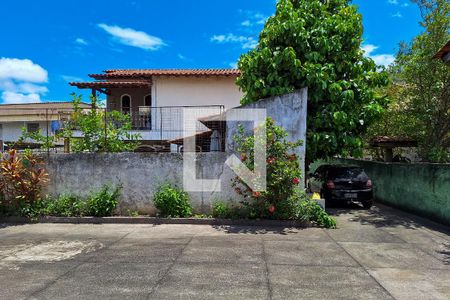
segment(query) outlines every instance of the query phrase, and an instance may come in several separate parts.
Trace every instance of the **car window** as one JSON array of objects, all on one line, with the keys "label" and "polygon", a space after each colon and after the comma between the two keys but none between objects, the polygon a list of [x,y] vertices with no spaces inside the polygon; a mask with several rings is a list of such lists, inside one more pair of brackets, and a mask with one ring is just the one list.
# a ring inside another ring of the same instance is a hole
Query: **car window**
[{"label": "car window", "polygon": [[319,178],[317,179],[322,179],[326,176],[327,170],[330,166],[328,165],[322,165],[318,167],[314,173],[314,177]]},{"label": "car window", "polygon": [[333,179],[331,180],[340,179],[363,181],[367,181],[368,177],[364,170],[360,168],[351,168],[345,167],[347,168],[333,168],[329,170],[328,174],[328,178]]}]

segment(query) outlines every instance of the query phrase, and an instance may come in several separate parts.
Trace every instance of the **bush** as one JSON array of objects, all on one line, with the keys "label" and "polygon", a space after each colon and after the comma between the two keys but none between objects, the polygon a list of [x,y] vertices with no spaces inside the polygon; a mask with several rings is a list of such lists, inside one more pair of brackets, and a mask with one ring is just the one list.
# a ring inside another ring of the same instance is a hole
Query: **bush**
[{"label": "bush", "polygon": [[214,203],[212,209],[212,216],[215,218],[222,218],[224,219],[231,218],[231,210],[229,206],[225,202],[221,201],[218,201]]},{"label": "bush", "polygon": [[48,175],[46,171],[43,167],[43,163],[41,159],[29,151],[19,154],[15,150],[11,150],[6,154],[0,155],[0,193],[3,205],[11,206],[9,208],[16,208],[25,204],[41,200],[42,196],[41,194],[43,186],[48,180]]},{"label": "bush", "polygon": [[[267,172],[266,177],[267,183],[266,190],[261,192],[252,190],[247,184],[238,177],[234,179],[233,184],[236,192],[244,198],[242,204],[250,210],[250,218],[273,218],[279,203],[289,198],[299,186],[301,173],[299,159],[294,152],[302,143],[302,141],[292,142],[287,140],[288,133],[281,127],[276,125],[272,118],[267,118],[265,123],[266,133]],[[242,126],[240,126],[238,134],[234,138],[237,145],[237,149],[241,154],[241,160],[246,167],[253,171],[255,165],[254,152],[255,143],[257,144],[261,142],[255,139],[255,135],[247,136]],[[254,129],[259,131],[259,128]],[[259,175],[264,177],[264,174]]]},{"label": "bush", "polygon": [[87,209],[88,211],[87,203],[85,200],[75,195],[68,194],[64,194],[56,198],[50,198],[45,200],[46,204],[44,209],[42,211],[43,215],[57,216],[70,217],[77,217],[86,215]]},{"label": "bush", "polygon": [[112,215],[116,209],[119,202],[120,193],[122,188],[121,186],[117,186],[113,189],[108,185],[103,185],[100,190],[91,194],[87,200],[87,211],[90,216],[99,217],[104,217]]},{"label": "bush", "polygon": [[274,213],[274,217],[278,219],[291,220],[295,220],[312,222],[320,226],[328,228],[336,228],[336,222],[334,218],[328,215],[316,201],[310,199],[304,192],[300,191],[296,191],[293,195],[284,201],[279,202],[277,207],[277,211]]},{"label": "bush", "polygon": [[167,184],[161,186],[155,194],[153,202],[154,200],[155,207],[159,210],[159,214],[163,217],[188,217],[192,215],[192,208],[190,204],[188,194],[180,189],[176,187]]}]

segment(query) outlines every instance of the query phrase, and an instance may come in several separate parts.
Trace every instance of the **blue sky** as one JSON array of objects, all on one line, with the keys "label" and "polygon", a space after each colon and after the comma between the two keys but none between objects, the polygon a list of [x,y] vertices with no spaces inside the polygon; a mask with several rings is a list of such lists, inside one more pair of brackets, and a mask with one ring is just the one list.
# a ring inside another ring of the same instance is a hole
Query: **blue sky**
[{"label": "blue sky", "polygon": [[[253,47],[266,18],[275,12],[275,0],[198,0],[194,1],[176,0],[79,0],[75,1],[25,0],[11,0],[0,3],[2,14],[0,21],[0,103],[19,103],[58,100],[69,100],[69,94],[78,90],[68,85],[68,81],[89,80],[87,73],[99,73],[103,70],[114,68],[229,68],[234,66],[240,55]],[[419,22],[420,14],[416,5],[407,0],[354,0],[363,16],[365,42],[364,50],[380,64],[388,64],[397,50],[399,41],[408,41],[420,32]]]}]

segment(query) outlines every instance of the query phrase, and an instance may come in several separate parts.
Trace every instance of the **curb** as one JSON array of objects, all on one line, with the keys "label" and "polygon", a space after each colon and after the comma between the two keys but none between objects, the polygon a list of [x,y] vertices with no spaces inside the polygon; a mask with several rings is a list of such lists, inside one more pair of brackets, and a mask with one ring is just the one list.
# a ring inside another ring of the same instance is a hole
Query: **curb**
[{"label": "curb", "polygon": [[166,224],[207,225],[227,225],[250,226],[284,227],[294,227],[301,228],[312,227],[309,222],[290,221],[280,220],[246,220],[195,218],[167,218],[145,217],[64,217],[42,217],[35,219],[30,219],[22,217],[0,217],[0,223],[32,224],[37,223],[70,224],[153,224],[157,225]]}]

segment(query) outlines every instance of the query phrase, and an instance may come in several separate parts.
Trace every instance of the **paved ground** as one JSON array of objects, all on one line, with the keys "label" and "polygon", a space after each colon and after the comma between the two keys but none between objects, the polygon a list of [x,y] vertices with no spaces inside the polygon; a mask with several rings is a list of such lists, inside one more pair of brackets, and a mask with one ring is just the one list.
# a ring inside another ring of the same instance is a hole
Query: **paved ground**
[{"label": "paved ground", "polygon": [[369,211],[354,209],[334,209],[340,229],[334,230],[311,228],[302,230],[229,226],[219,227],[196,225],[67,225],[44,224],[11,226],[4,224],[0,230],[0,299],[81,299],[105,298],[184,299],[223,298],[228,299],[393,299],[450,299],[450,237],[448,228],[440,227],[390,208],[379,206]]}]

